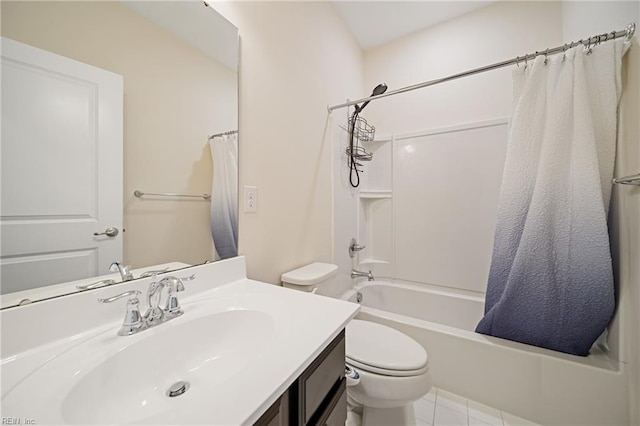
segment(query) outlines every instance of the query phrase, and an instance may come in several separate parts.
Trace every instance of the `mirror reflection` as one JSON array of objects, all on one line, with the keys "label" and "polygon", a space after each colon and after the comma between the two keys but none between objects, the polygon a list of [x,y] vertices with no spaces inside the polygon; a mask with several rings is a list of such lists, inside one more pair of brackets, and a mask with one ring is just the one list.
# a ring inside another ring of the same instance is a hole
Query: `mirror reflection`
[{"label": "mirror reflection", "polygon": [[211,8],[198,1],[154,2],[58,2],[2,1],[2,67],[1,272],[2,308],[14,306],[24,300],[35,301],[237,255],[237,78],[238,44],[237,29]]}]

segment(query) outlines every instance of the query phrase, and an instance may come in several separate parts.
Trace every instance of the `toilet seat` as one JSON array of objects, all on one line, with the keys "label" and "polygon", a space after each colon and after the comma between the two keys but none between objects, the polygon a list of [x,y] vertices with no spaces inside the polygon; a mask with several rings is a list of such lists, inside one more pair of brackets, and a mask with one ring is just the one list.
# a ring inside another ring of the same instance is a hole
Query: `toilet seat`
[{"label": "toilet seat", "polygon": [[374,322],[359,320],[353,320],[346,326],[346,360],[348,364],[366,371],[377,374],[400,377],[415,376],[423,374],[428,370],[428,356],[424,348],[410,337],[392,328]]},{"label": "toilet seat", "polygon": [[401,377],[406,377],[417,376],[425,373],[428,369],[428,364],[420,369],[412,370],[397,370],[385,369],[373,366],[356,361],[347,357],[346,359],[346,363],[351,366],[367,372],[378,374],[386,376]]}]

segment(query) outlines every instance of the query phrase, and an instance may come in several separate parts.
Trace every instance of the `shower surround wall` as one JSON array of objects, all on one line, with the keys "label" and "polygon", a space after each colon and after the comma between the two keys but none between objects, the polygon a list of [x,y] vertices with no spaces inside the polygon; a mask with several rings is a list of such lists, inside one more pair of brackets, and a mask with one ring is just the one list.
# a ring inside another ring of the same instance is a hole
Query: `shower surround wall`
[{"label": "shower surround wall", "polygon": [[[363,117],[376,126],[379,142],[368,146],[374,153],[374,162],[365,164],[360,199],[344,178],[344,158],[340,163],[339,141],[345,138],[337,129],[334,141],[335,254],[342,273],[352,265],[343,255],[349,237],[358,235],[359,243],[368,245],[360,259],[375,259],[386,263],[364,262],[362,269],[372,268],[376,277],[414,282],[434,289],[443,288],[461,294],[484,296],[491,254],[495,221],[488,220],[496,206],[503,161],[506,132],[500,133],[500,122],[510,117],[512,104],[511,68],[507,67],[376,101],[367,107]],[[623,28],[639,14],[636,2],[499,2],[490,6],[365,52],[363,95],[380,82],[387,83],[390,90],[449,75],[595,34]],[[627,397],[630,413],[623,413],[613,422],[638,424],[639,371],[640,361],[638,334],[626,331],[640,329],[639,246],[640,189],[616,187],[612,209],[612,245],[619,274],[619,306],[609,339],[609,355],[629,389]],[[623,115],[616,175],[634,174],[640,170],[640,149],[638,145],[638,35],[626,59],[625,90],[622,95]],[[496,132],[493,147],[488,149],[492,135],[481,135],[478,123],[490,124]],[[567,380],[587,386],[597,386],[579,375],[566,371]],[[343,109],[334,112],[335,120],[344,121]],[[623,387],[616,385],[621,399],[625,399]],[[589,402],[572,401],[578,407]]]}]

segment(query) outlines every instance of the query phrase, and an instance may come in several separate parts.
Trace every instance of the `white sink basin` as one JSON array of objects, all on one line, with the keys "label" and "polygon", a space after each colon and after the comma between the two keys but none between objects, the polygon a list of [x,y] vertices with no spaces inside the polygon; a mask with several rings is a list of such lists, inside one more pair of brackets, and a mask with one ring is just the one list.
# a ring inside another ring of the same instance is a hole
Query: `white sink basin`
[{"label": "white sink basin", "polygon": [[[229,388],[234,380],[269,343],[276,329],[276,322],[271,314],[257,310],[235,308],[190,319],[188,314],[132,336],[115,336],[115,329],[105,332],[57,357],[37,370],[7,394],[3,401],[3,409],[10,408],[11,413],[33,413],[34,407],[33,401],[47,401],[47,418],[51,418],[51,411],[57,412],[54,418],[64,423],[83,424],[155,423],[169,413],[174,414],[197,400],[204,401],[215,390]],[[174,384],[181,381],[188,383],[188,390],[179,396],[169,397],[166,392]],[[38,422],[39,415],[34,412],[33,418]]]},{"label": "white sink basin", "polygon": [[[96,294],[82,293],[48,303],[30,305],[32,309],[42,313],[39,328],[33,327],[33,333],[43,327],[54,332],[61,324],[79,331],[2,359],[2,395],[0,409],[3,417],[28,419],[36,424],[163,424],[252,425],[273,404],[357,312],[358,305],[248,280],[242,276],[233,281],[230,270],[239,275],[244,273],[243,258],[193,268],[201,281],[192,283],[188,289],[203,288],[180,301],[185,313],[177,318],[131,336],[116,336],[121,324],[112,314],[108,323],[96,321],[92,315],[97,308]],[[21,308],[3,314],[3,335],[23,324]],[[170,398],[166,392],[177,382],[187,382],[190,387],[182,394]],[[87,322],[87,327],[75,327],[78,321]],[[4,326],[6,317],[13,326]],[[220,283],[208,289],[217,279]]]},{"label": "white sink basin", "polygon": [[[134,422],[173,408],[178,397],[185,399],[199,393],[207,392],[207,388],[213,386],[228,386],[227,381],[243,370],[255,355],[256,351],[268,341],[274,330],[274,320],[263,312],[247,310],[235,310],[207,316],[171,328],[120,350],[95,367],[77,382],[64,400],[62,406],[62,417],[71,423],[82,424]],[[179,381],[187,382],[191,386],[184,394],[171,398],[166,395],[168,388]]]}]

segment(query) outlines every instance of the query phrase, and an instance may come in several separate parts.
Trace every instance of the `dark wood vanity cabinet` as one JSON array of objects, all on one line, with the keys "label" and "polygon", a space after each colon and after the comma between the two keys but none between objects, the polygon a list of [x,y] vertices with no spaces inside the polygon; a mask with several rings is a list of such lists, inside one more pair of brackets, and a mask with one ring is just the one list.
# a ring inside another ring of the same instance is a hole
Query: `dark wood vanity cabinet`
[{"label": "dark wood vanity cabinet", "polygon": [[347,413],[346,386],[346,380],[344,376],[345,358],[345,334],[343,330],[299,377],[283,395],[267,411],[254,425],[259,426],[292,426],[321,425],[336,426],[345,424]]},{"label": "dark wood vanity cabinet", "polygon": [[261,417],[253,426],[284,426],[289,424],[289,414],[288,410],[289,396],[289,389],[261,416]]},{"label": "dark wood vanity cabinet", "polygon": [[344,424],[346,417],[345,343],[344,329],[302,374],[290,389],[290,411],[292,418],[289,425],[307,425]]}]

